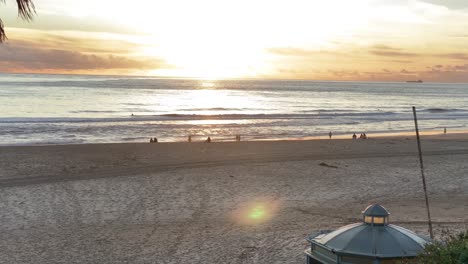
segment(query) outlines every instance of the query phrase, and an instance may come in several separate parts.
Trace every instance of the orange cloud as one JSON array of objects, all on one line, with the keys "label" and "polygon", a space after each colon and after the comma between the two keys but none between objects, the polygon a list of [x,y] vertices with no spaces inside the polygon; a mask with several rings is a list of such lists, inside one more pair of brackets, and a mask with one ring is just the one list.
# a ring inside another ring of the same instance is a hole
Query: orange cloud
[{"label": "orange cloud", "polygon": [[333,77],[348,80],[362,80],[385,81],[394,81],[399,82],[409,80],[416,80],[421,79],[430,82],[468,82],[468,63],[463,65],[433,65],[424,70],[416,71],[411,71],[404,69],[393,71],[382,69],[381,71],[377,71],[337,70],[330,70],[329,72]]},{"label": "orange cloud", "polygon": [[109,72],[129,73],[171,67],[163,59],[153,58],[132,57],[127,56],[134,45],[120,41],[112,40],[108,41],[109,46],[105,49],[101,47],[103,43],[98,43],[91,41],[85,42],[79,39],[63,37],[53,37],[44,42],[40,41],[12,40],[7,43],[0,46],[0,71],[11,72],[22,72],[85,73]]},{"label": "orange cloud", "polygon": [[468,64],[456,62],[468,62],[468,53],[447,53],[437,50],[422,49],[415,51],[383,44],[364,46],[342,44],[332,50],[310,50],[292,47],[269,48],[267,52],[280,58],[271,63],[278,66],[272,76],[267,77],[331,80],[362,80],[385,81],[403,81],[417,79],[436,82],[468,82]]},{"label": "orange cloud", "polygon": [[401,49],[388,46],[384,45],[375,45],[369,49],[369,52],[374,55],[380,56],[393,57],[407,57],[407,58],[420,56],[420,54],[409,52],[404,51]]}]

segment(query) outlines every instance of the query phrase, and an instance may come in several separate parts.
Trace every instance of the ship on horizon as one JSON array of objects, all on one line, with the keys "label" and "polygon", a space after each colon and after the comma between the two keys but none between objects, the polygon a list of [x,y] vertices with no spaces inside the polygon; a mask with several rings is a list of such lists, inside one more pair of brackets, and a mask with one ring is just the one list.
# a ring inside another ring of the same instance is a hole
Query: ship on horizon
[{"label": "ship on horizon", "polygon": [[405,81],[408,83],[422,83],[424,82],[420,79],[418,80],[411,80]]}]

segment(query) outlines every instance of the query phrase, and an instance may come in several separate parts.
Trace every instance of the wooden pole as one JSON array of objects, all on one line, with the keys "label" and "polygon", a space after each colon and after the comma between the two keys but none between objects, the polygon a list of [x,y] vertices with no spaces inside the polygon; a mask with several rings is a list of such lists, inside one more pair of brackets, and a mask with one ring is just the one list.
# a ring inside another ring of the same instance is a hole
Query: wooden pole
[{"label": "wooden pole", "polygon": [[428,218],[429,230],[430,236],[432,240],[435,237],[433,236],[432,223],[430,213],[429,204],[426,185],[424,170],[422,155],[420,139],[418,126],[416,113],[416,109],[413,105],[412,109],[413,109],[414,120],[416,132],[418,150],[419,154],[420,167],[421,171],[423,187],[424,191],[426,205]]}]

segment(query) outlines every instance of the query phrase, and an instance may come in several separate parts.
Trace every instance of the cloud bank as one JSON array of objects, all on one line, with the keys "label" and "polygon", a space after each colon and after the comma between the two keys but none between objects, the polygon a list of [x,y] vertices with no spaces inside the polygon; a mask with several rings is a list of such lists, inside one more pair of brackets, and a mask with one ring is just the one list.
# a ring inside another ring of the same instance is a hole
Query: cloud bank
[{"label": "cloud bank", "polygon": [[122,41],[110,40],[106,43],[110,46],[104,48],[101,42],[96,42],[92,40],[85,42],[82,39],[56,36],[49,36],[35,41],[23,40],[11,40],[7,43],[0,46],[0,71],[9,72],[33,72],[38,73],[43,72],[84,73],[106,73],[114,71],[121,73],[129,73],[137,71],[152,70],[170,66],[163,59],[155,58],[148,58],[140,56],[129,56],[131,50],[134,45]]}]

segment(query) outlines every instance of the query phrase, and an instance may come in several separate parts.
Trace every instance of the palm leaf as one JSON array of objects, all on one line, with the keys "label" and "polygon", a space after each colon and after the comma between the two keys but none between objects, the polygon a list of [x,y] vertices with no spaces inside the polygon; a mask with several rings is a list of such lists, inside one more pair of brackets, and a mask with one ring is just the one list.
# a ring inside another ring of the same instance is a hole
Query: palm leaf
[{"label": "palm leaf", "polygon": [[4,30],[4,26],[2,21],[0,18],[0,43],[4,42],[6,39],[5,31]]},{"label": "palm leaf", "polygon": [[[28,21],[32,20],[35,13],[35,7],[32,1],[33,0],[16,0],[18,9],[18,15],[23,19],[27,21]],[[4,28],[4,24],[0,18],[0,43],[4,42],[7,39]],[[5,0],[0,0],[0,2],[5,2]]]}]

